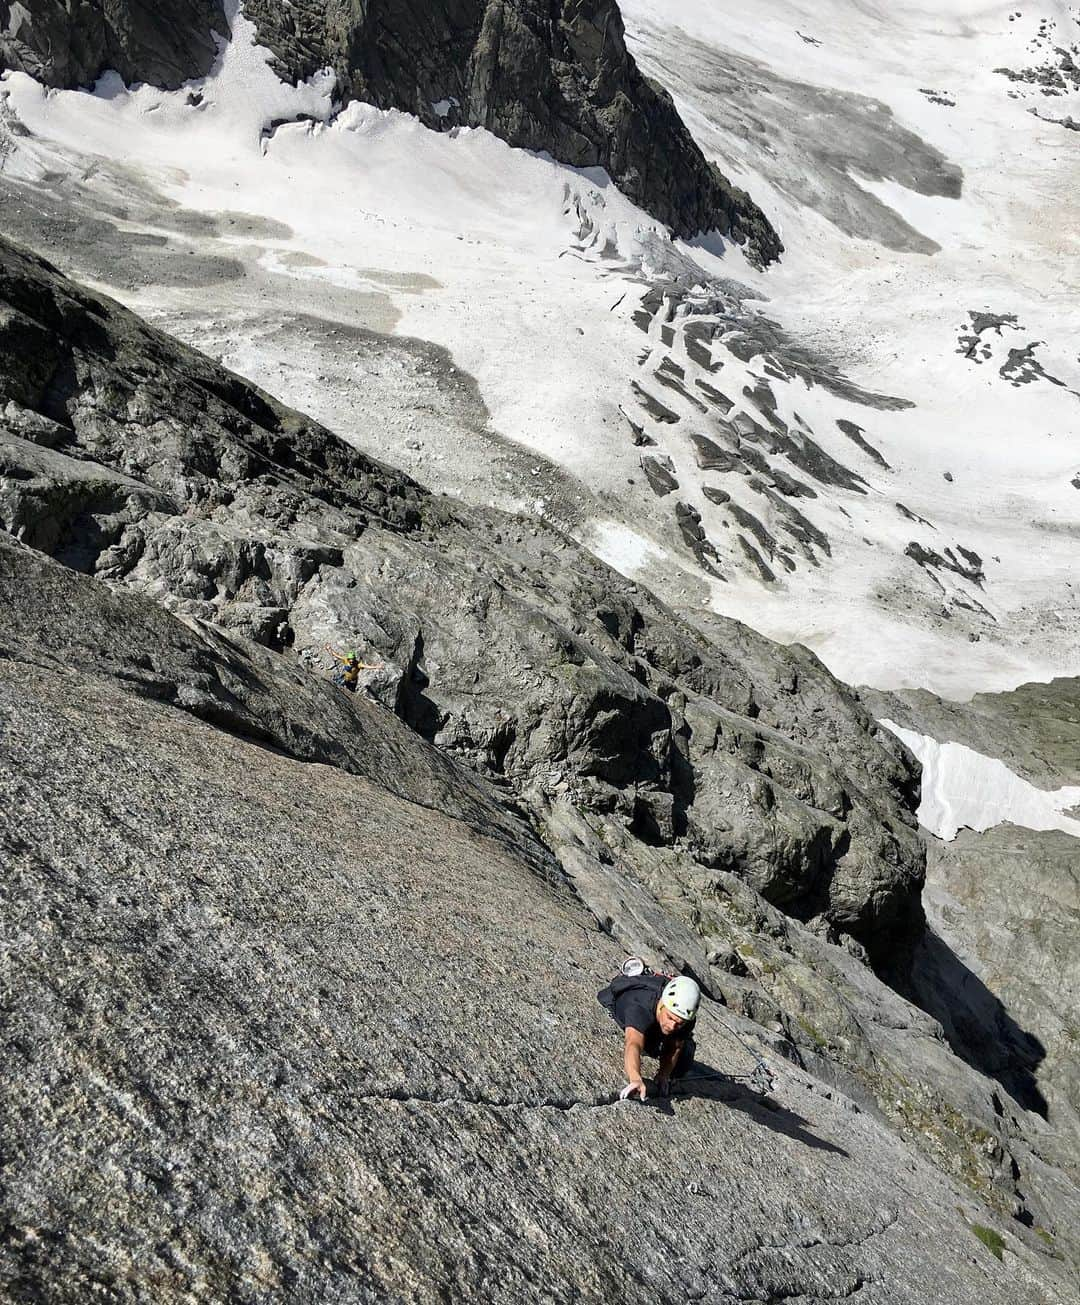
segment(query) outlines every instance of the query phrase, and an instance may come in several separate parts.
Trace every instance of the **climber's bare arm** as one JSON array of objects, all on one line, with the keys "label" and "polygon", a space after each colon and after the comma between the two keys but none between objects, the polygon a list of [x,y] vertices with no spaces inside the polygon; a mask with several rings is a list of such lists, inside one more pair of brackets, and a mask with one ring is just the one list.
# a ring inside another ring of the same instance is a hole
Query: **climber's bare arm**
[{"label": "climber's bare arm", "polygon": [[641,1059],[645,1043],[644,1033],[629,1026],[624,1033],[624,1070],[627,1080],[627,1087],[624,1091],[625,1096],[636,1096],[643,1101],[646,1096],[646,1090],[641,1073]]}]

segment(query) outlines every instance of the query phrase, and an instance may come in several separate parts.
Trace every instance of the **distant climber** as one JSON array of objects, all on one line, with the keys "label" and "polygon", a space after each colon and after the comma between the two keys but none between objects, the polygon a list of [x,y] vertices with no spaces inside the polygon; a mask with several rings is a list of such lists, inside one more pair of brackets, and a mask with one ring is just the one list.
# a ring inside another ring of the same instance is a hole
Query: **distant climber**
[{"label": "distant climber", "polygon": [[357,689],[360,670],[374,670],[383,669],[381,664],[367,664],[360,662],[357,651],[353,650],[343,654],[334,650],[330,645],[326,645],[326,650],[338,665],[334,675],[334,682],[348,691],[355,693]]},{"label": "distant climber", "polygon": [[648,1093],[642,1075],[642,1056],[657,1057],[660,1065],[653,1085],[659,1096],[669,1095],[671,1080],[685,1076],[693,1061],[695,1046],[692,1034],[700,1001],[700,988],[692,978],[655,973],[634,957],[607,987],[597,994],[598,999],[624,1031],[624,1069],[628,1083],[619,1096],[623,1099],[634,1097],[644,1101]]}]

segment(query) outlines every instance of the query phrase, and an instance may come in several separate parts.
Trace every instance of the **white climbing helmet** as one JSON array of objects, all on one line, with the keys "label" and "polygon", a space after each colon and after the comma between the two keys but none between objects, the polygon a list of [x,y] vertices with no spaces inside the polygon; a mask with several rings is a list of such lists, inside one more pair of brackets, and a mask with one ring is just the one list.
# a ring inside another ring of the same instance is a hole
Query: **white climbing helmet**
[{"label": "white climbing helmet", "polygon": [[663,990],[661,1002],[670,1012],[685,1022],[692,1022],[696,1017],[701,995],[699,986],[692,978],[680,976],[670,980]]}]

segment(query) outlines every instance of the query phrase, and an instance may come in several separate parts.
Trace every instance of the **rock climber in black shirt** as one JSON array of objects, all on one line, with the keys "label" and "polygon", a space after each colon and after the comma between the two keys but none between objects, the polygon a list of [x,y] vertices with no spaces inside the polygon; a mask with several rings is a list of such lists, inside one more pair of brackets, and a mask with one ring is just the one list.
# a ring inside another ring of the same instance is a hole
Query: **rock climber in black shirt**
[{"label": "rock climber in black shirt", "polygon": [[624,1031],[624,1069],[628,1082],[621,1095],[623,1099],[634,1097],[645,1101],[647,1093],[641,1070],[642,1055],[655,1056],[660,1060],[654,1087],[660,1096],[668,1095],[671,1080],[685,1074],[693,1061],[694,1047],[692,1032],[700,1000],[700,988],[693,979],[683,976],[673,978],[645,971],[637,975],[620,975],[598,994],[598,999]]}]

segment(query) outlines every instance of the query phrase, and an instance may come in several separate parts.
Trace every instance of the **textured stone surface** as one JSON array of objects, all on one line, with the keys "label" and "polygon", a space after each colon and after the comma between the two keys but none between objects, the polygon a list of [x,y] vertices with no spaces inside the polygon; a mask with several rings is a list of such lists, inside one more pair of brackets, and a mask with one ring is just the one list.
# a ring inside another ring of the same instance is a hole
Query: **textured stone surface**
[{"label": "textured stone surface", "polygon": [[[716,617],[693,629],[550,528],[440,500],[33,258],[4,245],[0,266],[0,822],[4,939],[0,976],[0,1283],[12,1299],[85,1300],[777,1300],[1068,1302],[1074,1289],[1080,1211],[1070,1139],[1016,1098],[1031,1085],[953,1054],[941,1024],[876,978],[858,933],[883,969],[930,945],[917,910],[922,865],[909,810],[918,778],[907,754],[813,658]],[[701,1073],[669,1107],[618,1105],[619,1037],[593,998],[627,949],[694,970],[712,996],[700,1023]],[[322,643],[357,640],[387,665],[356,698],[332,687],[318,666]],[[776,1084],[764,1100],[745,1084],[758,1049],[767,1050]],[[975,1236],[976,1225],[1004,1238],[1001,1262]]]},{"label": "textured stone surface", "polygon": [[707,638],[549,527],[456,506],[356,453],[326,432],[108,302],[78,290],[42,264],[7,247],[0,262],[4,468],[0,497],[3,527],[92,575],[133,586],[185,615],[239,631],[315,666],[326,643],[363,642],[387,668],[370,687],[416,730],[513,792],[539,821],[565,795],[598,829],[629,829],[636,848],[685,848],[706,879],[710,869],[734,869],[790,912],[888,948],[918,925],[923,852],[908,809],[917,776],[903,747],[873,727],[860,703],[804,651],[781,649],[733,622],[719,622]]},{"label": "textured stone surface", "polygon": [[[1044,1118],[1050,1127],[1052,1154],[1075,1156],[1080,1148],[1080,1077],[1077,1073],[1080,997],[1075,939],[1080,936],[1079,843],[1065,833],[1036,831],[1003,824],[980,833],[964,829],[948,844],[927,834],[928,872],[924,896],[929,928],[915,948],[905,990],[940,1021],[951,1044],[969,1064],[993,1078],[1032,1113]],[[1080,781],[1080,701],[1075,680],[1060,679],[1047,683],[1028,683],[1010,692],[977,695],[965,703],[951,702],[924,691],[864,692],[874,712],[941,741],[955,741],[1002,762],[1035,785],[1052,789]]]},{"label": "textured stone surface", "polygon": [[[447,1300],[828,1301],[854,1293],[874,1303],[1061,1301],[1034,1248],[1007,1231],[1000,1265],[970,1231],[996,1218],[868,1115],[797,1068],[781,1068],[772,1098],[763,1101],[726,1076],[696,1080],[664,1110],[613,1102],[619,1043],[593,995],[620,955],[567,890],[537,875],[517,854],[442,813],[333,766],[303,764],[147,698],[73,660],[63,674],[53,662],[64,636],[48,621],[23,627],[0,661],[0,839],[5,929],[3,992],[19,994],[0,1024],[0,1137],[4,1158],[0,1291],[12,1301],[271,1300],[366,1302]],[[117,624],[96,612],[101,582],[73,576],[66,600],[99,635]],[[731,1064],[731,1046],[708,1011],[699,1035],[703,1059],[721,1071]],[[373,761],[402,768],[368,724],[378,708],[349,703]],[[46,590],[57,564],[34,562],[25,588]],[[127,621],[153,610],[133,599]]]},{"label": "textured stone surface", "polygon": [[[1035,831],[1004,824],[979,833],[964,829],[948,844],[928,835],[928,874],[924,898],[931,929],[917,947],[911,969],[911,994],[940,1019],[950,1040],[965,1059],[1003,1084],[1016,1099],[1049,1120],[1062,1145],[1075,1153],[1080,1144],[1080,986],[1076,942],[1080,934],[1080,842],[1064,833]],[[954,741],[998,759],[1039,787],[1055,788],[1080,781],[1080,698],[1075,680],[1061,679],[1023,685],[1011,692],[976,695],[967,703],[948,702],[922,690],[866,694],[877,715],[892,713],[897,722],[942,741]]]},{"label": "textured stone surface", "polygon": [[322,677],[308,675],[259,646],[245,642],[242,649],[209,626],[178,621],[162,608],[131,592],[90,585],[86,578],[56,566],[37,552],[13,549],[9,536],[0,534],[0,605],[11,614],[0,640],[2,655],[18,661],[27,643],[41,643],[34,657],[61,679],[67,666],[78,666],[82,674],[119,681],[129,694],[166,705],[302,761],[328,764],[379,783],[384,789],[410,801],[433,806],[493,838],[519,845],[523,825],[470,774],[424,743],[365,697],[347,696]]},{"label": "textured stone surface", "polygon": [[[1002,1076],[1020,1098],[1026,1082],[1029,1099],[1080,1143],[1080,954],[1080,842],[1063,833],[1034,831],[1004,824],[980,834],[963,829],[952,844],[929,838],[927,906],[936,930],[969,964],[982,981],[954,991],[951,1012],[954,1040],[972,1059]],[[928,987],[935,978],[932,953],[914,969],[918,982]]]},{"label": "textured stone surface", "polygon": [[75,0],[32,0],[28,5],[15,0],[0,0],[0,66],[25,71],[51,87],[90,87],[105,70],[117,70],[126,82],[145,82],[171,89],[208,72],[218,51],[213,33],[227,36],[229,28],[220,0],[108,0],[93,4]]}]

